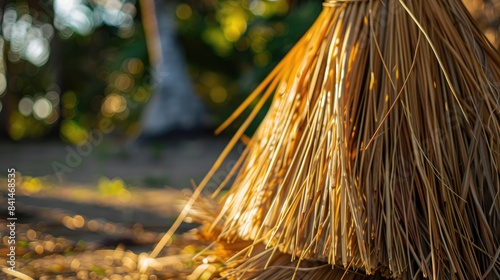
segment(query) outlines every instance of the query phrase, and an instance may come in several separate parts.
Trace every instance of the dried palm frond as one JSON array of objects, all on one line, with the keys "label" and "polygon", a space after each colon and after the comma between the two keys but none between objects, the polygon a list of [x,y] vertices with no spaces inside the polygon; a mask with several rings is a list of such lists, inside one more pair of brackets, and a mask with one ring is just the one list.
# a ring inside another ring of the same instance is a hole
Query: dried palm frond
[{"label": "dried palm frond", "polygon": [[271,279],[287,279],[302,272],[313,262],[329,263],[325,276],[341,278],[338,268],[368,275],[382,275],[386,277],[445,279],[500,279],[500,56],[478,29],[460,0],[350,0],[336,1],[328,0],[314,25],[248,99],[221,128],[222,130],[252,102],[255,106],[227,149],[232,148],[267,100],[274,96],[270,109],[237,165],[238,173],[230,190],[220,203],[217,216],[204,228],[205,235],[222,244],[250,241],[250,245],[228,263],[227,277],[251,278],[243,275],[249,271],[258,272],[259,277],[274,275]]}]

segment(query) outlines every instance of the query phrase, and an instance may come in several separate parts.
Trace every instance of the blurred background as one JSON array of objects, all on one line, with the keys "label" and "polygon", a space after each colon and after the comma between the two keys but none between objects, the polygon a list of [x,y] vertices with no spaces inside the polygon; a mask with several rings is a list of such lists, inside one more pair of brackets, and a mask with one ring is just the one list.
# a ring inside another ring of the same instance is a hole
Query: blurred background
[{"label": "blurred background", "polygon": [[[33,142],[54,139],[76,145],[89,141],[92,129],[104,130],[107,137],[126,143],[146,134],[145,138],[198,129],[212,129],[224,120],[285,54],[312,23],[321,9],[321,1],[279,0],[193,0],[189,1],[155,0],[2,0],[0,8],[1,33],[0,39],[0,136],[2,140]],[[495,44],[500,24],[500,0],[464,0],[485,33]],[[151,103],[163,104],[159,109]]]},{"label": "blurred background", "polygon": [[[107,134],[120,141],[136,138],[145,127],[156,127],[143,115],[147,105],[157,92],[170,92],[171,102],[186,106],[185,100],[199,100],[202,106],[190,108],[193,114],[205,107],[207,114],[201,122],[195,118],[187,128],[203,126],[213,127],[225,119],[307,29],[321,9],[320,1],[305,4],[299,9],[291,9],[296,3],[283,0],[269,1],[251,0],[156,1],[148,0],[49,0],[15,1],[4,1],[0,11],[2,25],[0,47],[3,55],[0,61],[1,126],[2,138],[17,141],[29,140],[36,141],[53,138],[77,145],[89,140],[89,131],[102,128],[103,123],[112,122],[114,129]],[[155,135],[181,129],[182,125],[172,122],[171,127],[166,126],[151,133]],[[187,110],[179,110],[176,115],[181,115]],[[181,95],[195,95],[191,99]],[[175,82],[167,81],[173,77]],[[170,111],[176,111],[173,105]]]},{"label": "blurred background", "polygon": [[[191,179],[199,183],[226,144],[229,137],[242,120],[237,121],[223,136],[213,137],[213,131],[248,95],[279,61],[310,26],[322,9],[321,0],[27,0],[0,0],[0,156],[0,178],[5,178],[7,168],[15,167],[18,173],[20,210],[32,216],[27,228],[33,228],[41,218],[35,215],[43,209],[58,219],[53,228],[40,230],[54,234],[75,235],[74,230],[84,228],[93,231],[89,224],[104,218],[115,223],[150,222],[149,227],[161,232],[168,226],[166,219],[176,216],[166,186],[192,189]],[[500,16],[500,0],[463,0],[482,30],[495,46],[499,46]],[[207,193],[213,191],[226,177],[244,148],[240,143],[207,188]],[[264,109],[247,133],[251,134],[265,114]],[[73,240],[90,240],[88,232]],[[73,230],[70,234],[59,228]],[[6,189],[2,181],[2,193]],[[55,215],[56,210],[64,214]]]},{"label": "blurred background", "polygon": [[[49,176],[58,181],[94,183],[101,177],[111,178],[124,176],[135,184],[162,186],[167,185],[190,186],[189,178],[200,180],[225,145],[231,129],[221,138],[213,138],[213,131],[245,98],[287,52],[312,23],[321,9],[320,1],[303,2],[284,0],[269,1],[253,0],[156,1],[147,0],[3,0],[0,9],[1,34],[0,40],[0,149],[2,166],[16,166],[22,174],[32,176]],[[247,133],[256,128],[256,122]]]}]

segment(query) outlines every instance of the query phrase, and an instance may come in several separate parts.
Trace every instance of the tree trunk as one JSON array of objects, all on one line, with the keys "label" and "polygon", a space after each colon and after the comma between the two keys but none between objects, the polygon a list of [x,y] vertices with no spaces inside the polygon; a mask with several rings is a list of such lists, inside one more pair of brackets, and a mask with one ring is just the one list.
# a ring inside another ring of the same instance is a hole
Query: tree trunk
[{"label": "tree trunk", "polygon": [[[177,38],[174,14],[175,5],[159,0],[145,0],[141,2],[143,11],[146,35],[154,82],[152,92],[152,97],[147,106],[142,119],[142,132],[140,138],[154,137],[180,131],[192,131],[208,126],[208,116],[203,104],[196,94],[191,81],[186,71],[186,64],[183,51]],[[148,4],[152,6],[154,1],[154,5],[149,11],[154,10],[155,18],[147,13]]]}]

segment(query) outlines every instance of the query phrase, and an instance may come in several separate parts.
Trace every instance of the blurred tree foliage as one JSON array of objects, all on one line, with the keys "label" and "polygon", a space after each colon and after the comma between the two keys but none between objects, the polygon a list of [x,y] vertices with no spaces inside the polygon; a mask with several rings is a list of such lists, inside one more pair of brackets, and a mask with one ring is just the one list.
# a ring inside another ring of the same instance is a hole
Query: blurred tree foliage
[{"label": "blurred tree foliage", "polygon": [[[304,2],[299,9],[290,9],[290,1],[260,1],[240,0],[194,1],[179,2],[176,10],[176,14],[179,20],[179,33],[186,51],[189,64],[189,70],[196,84],[197,90],[215,114],[216,122],[220,122],[227,118],[230,114],[265,77],[304,33],[313,22],[321,10],[320,1]],[[258,119],[262,118],[266,111],[263,111]],[[239,123],[233,124],[236,128]],[[251,130],[255,128],[255,123]]]},{"label": "blurred tree foliage", "polygon": [[[146,44],[140,13],[140,1],[124,0],[0,0],[1,31],[0,38],[0,109],[0,129],[4,136],[16,140],[46,138],[52,136],[77,144],[87,140],[93,129],[114,133],[116,137],[128,138],[138,133],[141,110],[150,97],[151,91],[155,84],[151,77]],[[214,114],[216,124],[225,119],[234,109],[280,60],[309,27],[322,9],[321,0],[308,1],[292,0],[176,0],[175,15],[178,22],[178,32],[188,63],[187,67],[197,92]],[[493,12],[500,8],[500,0],[488,0],[478,7],[477,2],[466,0],[475,17],[480,19],[480,25],[492,40],[499,28],[499,13]]]},{"label": "blurred tree foliage", "polygon": [[43,138],[49,136],[61,136],[64,140],[77,144],[88,140],[91,129],[109,127],[110,120],[115,129],[126,133],[133,129],[140,112],[140,107],[148,98],[146,79],[145,63],[147,56],[144,38],[140,23],[140,18],[136,17],[136,5],[131,2],[109,1],[90,2],[77,0],[31,1],[20,0],[2,3],[2,37],[4,41],[3,62],[5,66],[7,86],[1,97],[2,109],[0,113],[2,118],[2,129],[5,135],[15,140]]},{"label": "blurred tree foliage", "polygon": [[[2,129],[5,135],[15,140],[28,139],[38,139],[53,135],[75,144],[86,141],[92,129],[103,129],[111,123],[116,136],[127,137],[138,132],[141,109],[149,99],[154,82],[149,71],[146,43],[139,10],[141,2],[117,0],[92,1],[88,0],[55,0],[51,1],[17,0],[4,3],[1,8],[4,44],[3,54],[6,71],[3,75],[8,85],[0,97],[1,104]],[[215,115],[216,122],[223,120],[245,97],[307,29],[321,9],[321,5],[306,5],[289,13],[290,3],[286,1],[242,0],[223,0],[203,1],[176,1],[175,17],[178,21],[178,30],[188,63],[187,67],[198,93]],[[35,45],[29,50],[36,32],[46,46]],[[111,16],[118,13],[128,15],[133,22],[120,20]],[[66,20],[70,16],[79,19],[75,21]]]}]

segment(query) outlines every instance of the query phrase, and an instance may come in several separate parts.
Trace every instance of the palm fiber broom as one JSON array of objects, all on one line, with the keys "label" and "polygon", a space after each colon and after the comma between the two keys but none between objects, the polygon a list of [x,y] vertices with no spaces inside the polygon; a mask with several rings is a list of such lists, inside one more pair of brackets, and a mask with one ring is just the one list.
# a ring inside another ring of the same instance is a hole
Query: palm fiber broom
[{"label": "palm fiber broom", "polygon": [[180,219],[184,218],[205,185],[267,100],[274,95],[271,108],[233,170],[237,175],[231,188],[215,210],[203,209],[201,200],[192,215],[202,217],[204,224],[201,235],[222,245],[220,252],[240,252],[224,263],[223,277],[245,279],[289,279],[293,277],[313,279],[360,279],[367,275],[408,279],[500,279],[500,56],[476,26],[460,0],[327,0],[317,21],[274,70],[219,130],[224,128],[252,103],[256,105],[182,213]]}]

